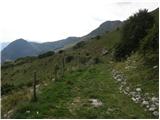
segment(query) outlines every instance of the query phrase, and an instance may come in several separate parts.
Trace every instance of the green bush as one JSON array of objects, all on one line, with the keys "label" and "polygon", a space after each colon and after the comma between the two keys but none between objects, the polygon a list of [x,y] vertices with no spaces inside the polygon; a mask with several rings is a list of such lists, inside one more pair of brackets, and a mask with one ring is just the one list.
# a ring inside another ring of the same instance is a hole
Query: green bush
[{"label": "green bush", "polygon": [[142,10],[139,10],[139,12],[130,17],[129,18],[129,19],[125,21],[123,26],[122,29],[122,35],[121,40],[117,45],[115,49],[114,56],[117,59],[115,60],[120,60],[125,59],[129,56],[130,56],[131,53],[136,51],[139,47],[140,40],[141,40],[147,35],[148,29],[150,29],[153,25],[154,20],[152,16],[150,15],[146,9]]},{"label": "green bush", "polygon": [[13,90],[15,88],[14,85],[10,84],[6,84],[8,83],[4,84],[1,86],[1,95],[3,95],[7,94]]},{"label": "green bush", "polygon": [[50,51],[43,54],[41,54],[37,57],[40,59],[54,55],[56,53],[54,51]]},{"label": "green bush", "polygon": [[71,62],[74,58],[73,56],[66,56],[65,59],[66,64],[67,63]]},{"label": "green bush", "polygon": [[86,44],[85,41],[82,41],[78,43],[73,47],[73,49],[77,49],[82,47]]},{"label": "green bush", "polygon": [[15,65],[13,61],[7,61],[3,63],[1,67],[3,69],[7,68],[12,67]]}]

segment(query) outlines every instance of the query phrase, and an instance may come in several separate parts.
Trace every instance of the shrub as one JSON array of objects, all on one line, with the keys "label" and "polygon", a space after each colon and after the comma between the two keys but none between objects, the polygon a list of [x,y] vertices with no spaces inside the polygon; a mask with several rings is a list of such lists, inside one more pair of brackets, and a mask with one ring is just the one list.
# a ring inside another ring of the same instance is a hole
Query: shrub
[{"label": "shrub", "polygon": [[19,58],[15,60],[15,65],[19,65],[30,62],[36,59],[36,57],[34,56],[29,56],[25,57]]},{"label": "shrub", "polygon": [[120,60],[125,59],[128,55],[129,57],[131,53],[136,51],[139,46],[140,40],[142,40],[147,34],[148,29],[152,27],[153,25],[153,17],[149,14],[147,10],[145,9],[146,10],[141,10],[137,13],[132,16],[126,21],[125,21],[124,25],[122,29],[122,35],[121,40],[118,44],[115,49],[114,58],[115,56],[116,60]]},{"label": "shrub", "polygon": [[58,53],[60,54],[64,52],[64,50],[59,50]]},{"label": "shrub", "polygon": [[71,62],[74,58],[73,56],[66,56],[65,59],[66,64],[67,63]]},{"label": "shrub", "polygon": [[39,59],[51,56],[55,54],[55,52],[54,51],[50,51],[43,54],[40,54],[38,57]]},{"label": "shrub", "polygon": [[4,62],[1,67],[3,69],[10,67],[13,67],[14,66],[14,62],[12,61],[6,61],[8,62]]},{"label": "shrub", "polygon": [[4,84],[1,86],[1,94],[3,95],[7,94],[13,90],[15,88],[13,84],[6,84],[8,83]]},{"label": "shrub", "polygon": [[82,41],[78,43],[73,47],[73,49],[77,49],[82,47],[86,44],[85,41]]},{"label": "shrub", "polygon": [[95,38],[98,40],[101,38],[100,34],[99,36],[98,34]]}]

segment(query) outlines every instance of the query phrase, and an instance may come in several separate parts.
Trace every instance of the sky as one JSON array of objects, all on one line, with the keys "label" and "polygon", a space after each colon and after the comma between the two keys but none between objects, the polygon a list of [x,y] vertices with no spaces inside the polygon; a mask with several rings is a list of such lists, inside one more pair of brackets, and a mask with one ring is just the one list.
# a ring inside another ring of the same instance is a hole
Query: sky
[{"label": "sky", "polygon": [[158,7],[158,2],[155,0],[151,0],[155,2],[150,2],[150,0],[114,0],[114,2],[107,0],[0,0],[0,42],[10,42],[15,40],[21,38],[31,41],[41,42],[54,41],[64,39],[70,36],[75,36],[80,37],[87,34],[99,26],[99,25],[108,20],[120,20],[122,21],[127,19],[131,15],[141,9],[147,8],[150,12]]}]

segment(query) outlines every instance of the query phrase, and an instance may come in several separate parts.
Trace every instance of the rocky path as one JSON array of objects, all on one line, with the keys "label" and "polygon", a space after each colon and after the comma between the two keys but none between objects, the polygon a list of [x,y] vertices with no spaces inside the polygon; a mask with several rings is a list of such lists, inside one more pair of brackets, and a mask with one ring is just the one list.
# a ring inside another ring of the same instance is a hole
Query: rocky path
[{"label": "rocky path", "polygon": [[153,115],[157,117],[159,116],[159,98],[156,96],[154,96],[150,97],[149,93],[143,93],[143,90],[139,87],[138,87],[133,90],[133,89],[131,90],[127,83],[127,77],[124,76],[124,74],[114,69],[112,70],[112,74],[113,78],[117,81],[117,84],[119,84],[119,89],[120,93],[123,93],[132,99],[133,102],[138,104],[142,107],[143,107],[146,112],[147,110],[151,112],[152,112]]}]

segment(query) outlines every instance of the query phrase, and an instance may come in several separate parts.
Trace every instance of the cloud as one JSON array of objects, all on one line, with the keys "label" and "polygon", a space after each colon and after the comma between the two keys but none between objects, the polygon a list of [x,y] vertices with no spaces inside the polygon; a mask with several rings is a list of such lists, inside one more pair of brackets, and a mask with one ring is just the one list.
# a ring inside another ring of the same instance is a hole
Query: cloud
[{"label": "cloud", "polygon": [[124,1],[120,0],[117,2],[108,2],[108,0],[13,0],[2,0],[0,6],[0,13],[1,17],[0,22],[0,41],[12,41],[18,38],[22,38],[33,41],[45,42],[46,41],[54,41],[66,38],[70,36],[82,36],[88,33],[99,26],[102,22],[109,20],[125,20],[131,15],[136,12],[140,9],[146,8],[150,10],[149,11],[153,10],[158,7],[158,4],[154,2],[147,3],[145,2],[137,3],[139,2],[133,2],[133,0]]}]

